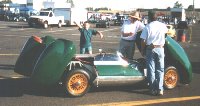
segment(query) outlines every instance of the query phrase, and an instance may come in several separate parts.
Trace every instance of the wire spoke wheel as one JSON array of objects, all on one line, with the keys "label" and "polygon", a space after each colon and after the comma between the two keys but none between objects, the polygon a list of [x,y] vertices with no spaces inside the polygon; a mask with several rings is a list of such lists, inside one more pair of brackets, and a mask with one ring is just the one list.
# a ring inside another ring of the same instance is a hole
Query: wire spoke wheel
[{"label": "wire spoke wheel", "polygon": [[171,68],[167,70],[164,76],[164,84],[167,89],[172,89],[176,87],[179,79],[179,77],[177,71],[173,68]]},{"label": "wire spoke wheel", "polygon": [[87,93],[88,90],[90,85],[89,84],[89,79],[84,73],[78,72],[73,72],[69,77],[65,85],[68,93],[72,96],[82,96]]}]

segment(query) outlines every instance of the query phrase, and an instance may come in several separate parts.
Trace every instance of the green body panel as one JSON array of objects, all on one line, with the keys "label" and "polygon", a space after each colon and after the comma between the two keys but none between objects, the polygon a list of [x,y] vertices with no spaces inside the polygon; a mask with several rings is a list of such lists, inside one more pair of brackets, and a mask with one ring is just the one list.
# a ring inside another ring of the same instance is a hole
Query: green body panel
[{"label": "green body panel", "polygon": [[98,71],[99,76],[142,76],[142,73],[140,71],[133,68],[129,65],[128,66],[116,65],[97,65],[96,67]]},{"label": "green body panel", "polygon": [[50,85],[55,84],[59,81],[63,74],[67,65],[71,60],[75,53],[76,53],[75,46],[73,43],[73,42],[66,40],[62,39],[59,39],[52,43],[47,47],[46,47],[44,51],[40,56],[36,64],[33,72],[31,76],[32,81],[38,84],[46,85]]},{"label": "green body panel", "polygon": [[29,38],[22,49],[20,54],[16,62],[14,70],[15,72],[26,76],[31,76],[31,74],[33,70],[35,64],[38,58],[42,52],[43,50],[46,46],[56,40],[49,36],[47,36],[41,39],[44,39],[42,44],[35,41],[33,37],[33,36]]},{"label": "green body panel", "polygon": [[183,73],[187,74],[186,75],[183,80],[185,80],[188,84],[192,79],[192,66],[189,59],[188,58],[188,57],[183,48],[175,41],[170,37],[168,35],[166,38],[166,42],[165,47],[168,54],[169,52],[168,56],[169,55],[177,61],[178,61],[180,65],[184,67],[184,70],[180,70],[183,71],[187,71]]}]

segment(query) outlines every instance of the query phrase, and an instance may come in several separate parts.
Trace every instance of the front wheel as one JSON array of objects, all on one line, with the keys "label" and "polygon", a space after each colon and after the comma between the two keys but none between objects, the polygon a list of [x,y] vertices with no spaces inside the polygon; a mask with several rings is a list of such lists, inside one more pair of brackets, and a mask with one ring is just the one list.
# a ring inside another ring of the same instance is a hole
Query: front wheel
[{"label": "front wheel", "polygon": [[176,87],[179,81],[179,76],[177,71],[175,67],[169,67],[165,70],[164,81],[164,87],[167,89],[172,89]]},{"label": "front wheel", "polygon": [[76,69],[72,71],[67,75],[67,77],[65,81],[65,86],[67,93],[71,96],[75,97],[79,97],[84,95],[88,92],[90,87],[89,80],[90,78],[86,71],[82,69]]}]

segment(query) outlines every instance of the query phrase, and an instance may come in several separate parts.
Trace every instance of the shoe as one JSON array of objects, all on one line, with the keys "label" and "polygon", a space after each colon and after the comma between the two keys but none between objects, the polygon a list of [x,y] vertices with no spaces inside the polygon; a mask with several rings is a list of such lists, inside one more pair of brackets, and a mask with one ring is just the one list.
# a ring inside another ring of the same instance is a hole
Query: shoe
[{"label": "shoe", "polygon": [[157,91],[155,90],[150,90],[150,94],[154,96],[158,95],[157,94]]},{"label": "shoe", "polygon": [[162,96],[164,94],[163,91],[159,91],[158,94],[160,96]]}]

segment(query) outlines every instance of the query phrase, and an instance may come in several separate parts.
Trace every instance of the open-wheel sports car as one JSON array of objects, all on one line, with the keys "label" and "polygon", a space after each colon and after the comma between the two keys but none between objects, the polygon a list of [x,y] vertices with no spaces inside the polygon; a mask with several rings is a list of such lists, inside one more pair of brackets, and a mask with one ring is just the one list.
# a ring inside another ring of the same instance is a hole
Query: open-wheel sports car
[{"label": "open-wheel sports car", "polygon": [[[35,36],[31,36],[25,44],[17,61],[15,67],[14,72],[27,76],[29,76],[32,81],[37,84],[44,85],[53,85],[62,82],[64,85],[66,92],[71,96],[76,97],[85,95],[89,90],[91,86],[107,86],[116,85],[120,86],[127,85],[131,85],[137,83],[143,82],[146,80],[146,76],[145,59],[141,58],[130,61],[123,57],[120,52],[112,53],[108,53],[101,51],[99,53],[91,55],[87,54],[76,54],[76,50],[74,45],[72,41],[67,40],[63,39],[55,39],[50,36],[41,37]],[[165,54],[165,64],[164,87],[167,89],[172,89],[176,87],[178,83],[190,84],[192,77],[192,67],[190,62],[183,48],[175,41],[170,37],[166,35]],[[140,51],[140,40],[137,36],[137,46]]]}]

